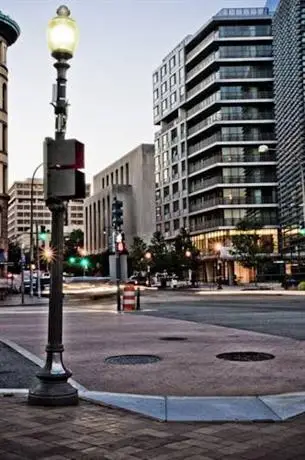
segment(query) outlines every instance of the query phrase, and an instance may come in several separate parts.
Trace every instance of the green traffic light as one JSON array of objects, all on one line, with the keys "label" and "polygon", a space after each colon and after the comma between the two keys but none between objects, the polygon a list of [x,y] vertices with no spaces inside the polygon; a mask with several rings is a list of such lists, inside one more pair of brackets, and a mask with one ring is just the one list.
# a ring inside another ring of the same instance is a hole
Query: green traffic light
[{"label": "green traffic light", "polygon": [[89,264],[89,262],[87,258],[83,258],[80,262],[80,265],[85,268],[88,268]]},{"label": "green traffic light", "polygon": [[303,229],[300,229],[300,234],[303,236],[305,236],[305,228],[301,228]]},{"label": "green traffic light", "polygon": [[74,264],[76,262],[76,258],[74,257],[70,257],[69,259],[69,263],[72,264]]},{"label": "green traffic light", "polygon": [[47,234],[45,233],[40,233],[39,235],[39,239],[43,241],[46,241],[47,237]]}]

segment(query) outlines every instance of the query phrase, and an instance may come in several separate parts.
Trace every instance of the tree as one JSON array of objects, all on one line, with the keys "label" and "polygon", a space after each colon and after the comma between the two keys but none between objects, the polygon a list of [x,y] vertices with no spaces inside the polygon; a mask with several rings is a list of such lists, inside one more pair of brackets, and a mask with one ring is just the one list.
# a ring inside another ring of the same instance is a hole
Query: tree
[{"label": "tree", "polygon": [[243,219],[236,226],[237,234],[232,236],[232,241],[233,249],[231,250],[231,254],[236,257],[243,267],[255,270],[255,281],[257,278],[257,272],[258,266],[264,262],[265,249],[260,236],[257,232],[261,229],[261,225],[257,222],[253,220]]},{"label": "tree", "polygon": [[137,236],[133,238],[133,242],[130,248],[130,249],[129,253],[133,271],[138,271],[138,272],[146,270],[147,262],[145,262],[145,255],[147,251],[147,247],[146,243],[139,237]]},{"label": "tree", "polygon": [[64,254],[65,258],[73,257],[78,255],[78,248],[82,248],[84,244],[84,234],[82,230],[80,229],[75,229],[70,233],[69,237],[65,238],[65,245]]},{"label": "tree", "polygon": [[172,270],[179,276],[181,276],[183,272],[190,269],[195,272],[198,268],[198,260],[199,252],[193,243],[190,235],[185,228],[181,228],[179,234],[175,238],[172,248],[171,254]]},{"label": "tree", "polygon": [[151,254],[151,270],[156,273],[157,272],[162,272],[169,269],[169,253],[164,237],[161,232],[158,231],[153,234],[148,250]]}]

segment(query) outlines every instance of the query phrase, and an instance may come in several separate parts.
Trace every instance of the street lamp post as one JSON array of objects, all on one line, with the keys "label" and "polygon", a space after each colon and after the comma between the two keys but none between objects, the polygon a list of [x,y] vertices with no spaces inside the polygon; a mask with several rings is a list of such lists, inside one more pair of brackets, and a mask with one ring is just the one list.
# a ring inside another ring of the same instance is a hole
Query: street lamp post
[{"label": "street lamp post", "polygon": [[43,163],[40,163],[35,169],[33,173],[31,181],[30,198],[30,296],[33,297],[33,273],[34,253],[33,233],[34,219],[34,182],[37,171],[43,166]]},{"label": "street lamp post", "polygon": [[[49,406],[64,406],[78,404],[78,391],[69,384],[68,380],[72,374],[63,364],[63,354],[64,348],[62,343],[63,323],[63,299],[62,290],[64,235],[65,204],[63,200],[55,197],[46,201],[52,215],[52,239],[51,246],[54,253],[54,259],[51,265],[51,276],[48,329],[48,343],[46,347],[46,361],[44,367],[37,373],[38,383],[34,388],[30,389],[28,400],[30,404]],[[56,100],[53,105],[56,119],[55,128],[55,140],[61,140],[65,138],[67,114],[66,85],[66,74],[69,67],[68,61],[72,58],[78,41],[78,29],[75,21],[71,18],[69,9],[65,6],[60,6],[57,10],[57,16],[50,21],[48,27],[48,43],[52,57],[56,59],[54,66],[57,72],[57,85]]]}]

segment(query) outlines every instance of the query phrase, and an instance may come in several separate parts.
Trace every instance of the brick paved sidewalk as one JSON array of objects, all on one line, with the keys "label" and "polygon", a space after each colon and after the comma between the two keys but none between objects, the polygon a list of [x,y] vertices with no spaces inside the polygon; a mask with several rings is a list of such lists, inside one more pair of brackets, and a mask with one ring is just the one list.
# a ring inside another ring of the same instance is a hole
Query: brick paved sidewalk
[{"label": "brick paved sidewalk", "polygon": [[223,423],[219,424],[185,423],[161,423],[122,411],[82,402],[78,407],[64,408],[45,408],[28,406],[23,397],[0,398],[0,460],[62,460],[66,459],[103,460],[233,460],[305,460],[305,417],[282,423]]}]

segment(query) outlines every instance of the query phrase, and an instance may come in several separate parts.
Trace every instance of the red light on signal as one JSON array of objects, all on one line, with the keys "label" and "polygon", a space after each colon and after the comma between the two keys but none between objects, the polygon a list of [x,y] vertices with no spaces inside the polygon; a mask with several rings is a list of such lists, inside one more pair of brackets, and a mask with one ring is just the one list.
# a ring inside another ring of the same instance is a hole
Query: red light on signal
[{"label": "red light on signal", "polygon": [[124,248],[124,244],[122,242],[118,242],[120,243],[117,243],[117,248],[119,252],[123,252]]}]

